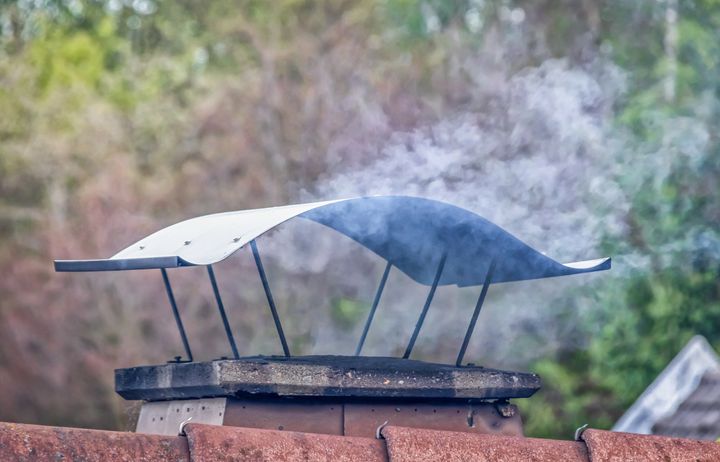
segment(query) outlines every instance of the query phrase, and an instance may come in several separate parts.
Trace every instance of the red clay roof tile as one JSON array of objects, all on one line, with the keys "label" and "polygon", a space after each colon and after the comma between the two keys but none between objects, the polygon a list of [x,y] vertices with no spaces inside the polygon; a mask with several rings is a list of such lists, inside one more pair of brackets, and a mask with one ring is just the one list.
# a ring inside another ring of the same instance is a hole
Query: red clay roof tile
[{"label": "red clay roof tile", "polygon": [[388,426],[382,429],[382,434],[386,441],[390,462],[453,461],[549,461],[588,462],[585,445],[581,442],[551,440],[510,436],[474,434]]},{"label": "red clay roof tile", "polygon": [[183,438],[140,434],[125,432],[117,432],[31,425],[24,424],[0,423],[0,462],[55,462],[59,461],[108,462],[152,462],[157,461],[190,462],[187,441]]},{"label": "red clay roof tile", "polygon": [[581,436],[582,441],[563,441],[510,436],[477,434],[388,426],[381,431],[385,441],[369,438],[353,437],[197,424],[185,425],[186,437],[152,435],[18,424],[0,423],[0,461],[33,462],[57,461],[108,462],[132,462],[287,461],[377,461],[381,462],[406,461],[488,461],[649,462],[720,461],[720,443],[587,429]]},{"label": "red clay roof tile", "polygon": [[196,424],[187,424],[185,429],[193,462],[212,462],[221,461],[225,462],[258,461],[330,461],[335,462],[352,461],[383,462],[388,461],[384,441],[371,438],[350,437],[294,432]]},{"label": "red clay roof tile", "polygon": [[583,432],[581,438],[587,446],[591,462],[664,462],[668,461],[677,462],[701,462],[720,461],[720,444],[713,442],[674,438],[660,436],[635,434],[589,429]]}]

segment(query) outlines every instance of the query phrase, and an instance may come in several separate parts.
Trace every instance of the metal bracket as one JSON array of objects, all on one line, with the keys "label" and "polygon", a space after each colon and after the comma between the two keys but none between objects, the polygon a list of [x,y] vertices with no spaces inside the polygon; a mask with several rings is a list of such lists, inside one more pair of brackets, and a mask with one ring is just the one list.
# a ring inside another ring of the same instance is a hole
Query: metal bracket
[{"label": "metal bracket", "polygon": [[410,356],[418,335],[423,324],[433,298],[445,265],[447,254],[444,252],[441,257],[437,271],[431,288],[414,330],[403,357],[404,359],[408,359]]},{"label": "metal bracket", "polygon": [[495,260],[493,259],[490,263],[486,275],[481,292],[469,324],[460,350],[456,360],[456,366],[460,367],[463,360],[477,321],[491,282],[495,267]]},{"label": "metal bracket", "polygon": [[250,241],[251,248],[258,271],[266,296],[271,313],[280,339],[284,354],[286,357],[290,357],[291,355],[284,333],[282,326],[276,307],[264,269],[255,240]]},{"label": "metal bracket", "polygon": [[166,268],[161,268],[162,275],[167,294],[181,339],[188,359],[184,361],[179,357],[176,356],[174,362],[193,362],[193,357],[186,334],[183,323],[181,319],[174,295],[167,272]]},{"label": "metal bracket", "polygon": [[187,419],[180,423],[178,434],[178,436],[187,436],[184,429],[187,424],[192,420],[192,417],[187,418]]},{"label": "metal bracket", "polygon": [[580,427],[576,429],[574,436],[575,441],[580,441],[582,436],[583,432],[588,428],[589,424],[585,424]]},{"label": "metal bracket", "polygon": [[213,291],[227,336],[229,342],[235,359],[239,359],[239,355],[232,331],[226,314],[212,266],[213,265],[207,265],[207,270]]},{"label": "metal bracket", "polygon": [[388,261],[377,291],[362,333],[355,352],[355,356],[359,356],[363,347],[377,308],[392,266],[392,262]]},{"label": "metal bracket", "polygon": [[376,439],[384,439],[381,432],[384,427],[387,426],[388,422],[387,420],[382,424],[376,428],[375,435]]}]

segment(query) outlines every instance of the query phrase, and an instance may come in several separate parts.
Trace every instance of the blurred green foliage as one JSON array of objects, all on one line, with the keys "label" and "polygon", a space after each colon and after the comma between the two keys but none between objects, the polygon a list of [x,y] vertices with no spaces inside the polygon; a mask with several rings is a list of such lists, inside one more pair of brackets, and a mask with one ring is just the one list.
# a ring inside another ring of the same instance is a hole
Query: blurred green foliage
[{"label": "blurred green foliage", "polygon": [[[607,232],[604,248],[609,255],[631,255],[648,263],[592,288],[595,309],[589,317],[568,316],[555,322],[569,322],[583,342],[562,348],[531,366],[544,379],[544,390],[522,404],[529,435],[568,438],[580,424],[608,428],[694,334],[702,334],[720,348],[720,273],[718,226],[720,219],[720,1],[678,0],[676,23],[668,22],[667,4],[653,0],[580,2],[386,0],[380,1],[229,1],[22,0],[0,2],[0,266],[10,271],[0,284],[0,368],[2,372],[1,419],[108,427],[122,427],[123,405],[112,395],[111,366],[147,360],[136,344],[164,335],[141,327],[159,324],[134,301],[121,301],[114,285],[53,279],[46,263],[55,255],[96,256],[171,217],[192,215],[194,210],[240,208],[248,204],[288,202],[322,176],[329,162],[325,155],[332,141],[361,120],[365,95],[374,93],[393,130],[406,130],[471,104],[462,89],[473,76],[452,77],[452,62],[500,47],[502,15],[523,19],[530,36],[544,37],[548,51],[525,50],[512,58],[511,67],[518,70],[553,57],[582,60],[583,45],[606,54],[627,73],[628,88],[614,110],[614,129],[627,134],[629,148],[618,160],[617,180],[631,206],[623,218],[629,232],[620,236]],[[344,330],[362,322],[368,304],[340,295],[331,303],[335,324]],[[306,332],[299,333],[294,348],[310,343]],[[667,47],[669,27],[677,33],[676,45]],[[98,228],[116,229],[117,236],[98,235]],[[79,307],[96,304],[99,314],[91,315]],[[219,185],[227,193],[209,192],[209,185]],[[117,332],[144,332],[141,339]],[[62,369],[73,354],[72,372]],[[28,383],[43,383],[43,394]],[[43,314],[28,314],[29,308],[45,310]]]},{"label": "blurred green foliage", "polygon": [[[625,9],[638,7],[616,3],[618,10],[607,9],[607,42],[612,44],[614,58],[630,74],[631,84],[626,100],[617,112],[617,126],[632,129],[635,151],[625,155],[647,158],[646,169],[622,171],[620,180],[630,197],[632,206],[626,218],[630,233],[624,241],[607,236],[606,251],[610,254],[633,253],[649,260],[647,269],[611,279],[598,296],[598,310],[583,328],[588,339],[587,348],[559,353],[557,358],[543,360],[534,368],[544,377],[545,389],[538,397],[523,404],[531,415],[528,432],[543,436],[570,435],[573,429],[586,423],[608,428],[649,384],[694,334],[704,335],[716,348],[720,347],[720,264],[718,258],[718,226],[720,220],[720,145],[715,128],[720,122],[720,50],[720,3],[680,1],[677,13],[677,56],[670,58],[662,40],[667,28],[666,18],[650,4],[642,2],[642,34],[632,27],[633,15]],[[668,77],[669,59],[676,59],[677,72],[672,83],[674,95],[669,98],[665,86]],[[704,128],[710,135],[707,140],[699,140]]]},{"label": "blurred green foliage", "polygon": [[370,307],[366,302],[361,301],[346,297],[339,297],[333,299],[331,303],[332,307],[332,316],[337,326],[343,329],[349,329],[355,326],[359,321],[365,317]]}]

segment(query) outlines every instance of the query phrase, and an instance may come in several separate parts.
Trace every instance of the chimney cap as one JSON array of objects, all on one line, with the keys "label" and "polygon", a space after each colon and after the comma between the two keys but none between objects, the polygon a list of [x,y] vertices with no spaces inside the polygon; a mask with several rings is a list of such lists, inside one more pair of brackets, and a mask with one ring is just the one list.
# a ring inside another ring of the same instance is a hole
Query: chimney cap
[{"label": "chimney cap", "polygon": [[447,254],[447,260],[438,285],[476,286],[483,283],[491,262],[495,262],[493,283],[562,276],[610,269],[611,260],[606,258],[562,264],[532,248],[498,226],[470,211],[441,201],[409,196],[372,196],[205,215],[180,222],[153,233],[107,259],[93,260],[55,260],[55,271],[109,271],[209,265],[222,261],[253,240],[288,220],[300,217],[322,224],[355,240],[392,264],[418,283],[425,285],[433,284],[436,263]]},{"label": "chimney cap", "polygon": [[374,196],[214,214],[193,218],[155,232],[106,260],[55,260],[55,271],[104,271],[142,269],[160,269],[188,362],[194,361],[192,353],[167,273],[166,268],[203,265],[207,267],[208,275],[234,359],[241,359],[225,309],[212,265],[225,259],[246,245],[250,245],[285,356],[292,356],[283,329],[255,239],[286,221],[299,217],[319,223],[351,238],[387,261],[387,265],[356,349],[356,356],[360,354],[390,271],[393,266],[420,284],[432,286],[403,355],[404,360],[410,357],[437,288],[442,285],[483,286],[456,360],[456,366],[461,366],[490,284],[569,275],[610,269],[611,262],[609,258],[562,264],[540,253],[501,228],[469,210],[436,200],[406,196]]}]

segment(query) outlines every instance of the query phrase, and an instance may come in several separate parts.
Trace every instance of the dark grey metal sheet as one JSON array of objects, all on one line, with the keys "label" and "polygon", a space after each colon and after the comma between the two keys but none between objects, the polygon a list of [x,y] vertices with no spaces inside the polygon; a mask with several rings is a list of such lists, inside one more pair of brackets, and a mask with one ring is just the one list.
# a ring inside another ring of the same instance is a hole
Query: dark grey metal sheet
[{"label": "dark grey metal sheet", "polygon": [[107,259],[85,260],[56,260],[54,263],[56,271],[62,272],[112,271],[167,268],[173,268],[183,266],[193,266],[193,265],[175,256],[169,257],[130,258],[126,259]]},{"label": "dark grey metal sheet", "polygon": [[376,196],[207,215],[184,221],[161,230],[139,241],[106,260],[56,261],[56,271],[92,271],[161,268],[192,265],[209,265],[223,260],[248,243],[273,228],[292,218],[300,217],[320,223],[355,240],[392,264],[419,283],[430,286],[442,255],[448,254],[439,285],[472,286],[482,284],[490,262],[495,259],[494,283],[570,275],[609,269],[612,261],[608,258],[562,264],[533,249],[501,228],[468,210],[435,200],[404,196]]}]

